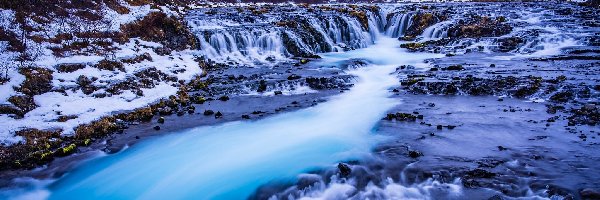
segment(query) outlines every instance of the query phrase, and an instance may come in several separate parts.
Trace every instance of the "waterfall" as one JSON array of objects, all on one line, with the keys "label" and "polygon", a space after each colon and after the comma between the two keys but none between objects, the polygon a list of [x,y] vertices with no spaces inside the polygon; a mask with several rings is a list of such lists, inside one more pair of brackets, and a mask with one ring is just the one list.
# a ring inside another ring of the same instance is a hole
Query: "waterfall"
[{"label": "waterfall", "polygon": [[[207,15],[205,11],[196,11],[193,16],[186,18],[191,26],[199,41],[201,54],[210,59],[219,62],[231,62],[250,65],[256,63],[266,64],[276,60],[285,60],[291,57],[304,57],[319,53],[332,52],[364,48],[374,43],[376,35],[384,29],[385,25],[382,14],[366,10],[368,22],[368,31],[356,17],[341,13],[319,13],[298,15],[293,13],[281,18],[269,18],[264,21],[259,17],[247,16],[242,13],[235,13],[242,16],[233,17],[224,15]],[[272,24],[279,24],[277,27]]]},{"label": "waterfall", "polygon": [[453,23],[455,22],[451,21],[444,21],[435,24],[429,27],[424,30],[420,37],[424,40],[434,40],[443,38],[447,37],[448,33],[448,30]]},{"label": "waterfall", "polygon": [[390,26],[387,26],[386,31],[386,35],[392,37],[399,37],[405,34],[407,29],[411,25],[414,14],[412,13],[403,13],[405,14],[395,13],[389,20],[388,18],[387,24]]}]

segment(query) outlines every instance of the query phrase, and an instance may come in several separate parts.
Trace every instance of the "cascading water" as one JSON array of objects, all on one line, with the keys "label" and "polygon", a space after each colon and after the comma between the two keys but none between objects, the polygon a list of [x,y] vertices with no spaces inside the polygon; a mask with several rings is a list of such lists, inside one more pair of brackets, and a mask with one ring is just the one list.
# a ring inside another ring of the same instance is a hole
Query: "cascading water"
[{"label": "cascading water", "polygon": [[[382,18],[379,13],[368,12],[368,28],[366,28],[354,17],[343,15],[337,15],[329,13],[309,15],[307,11],[301,14],[296,13],[282,19],[276,18],[250,23],[242,21],[226,20],[222,23],[216,22],[220,17],[204,14],[205,11],[197,11],[187,18],[200,41],[201,54],[212,60],[223,62],[231,61],[246,64],[260,63],[264,64],[274,60],[283,60],[289,57],[304,57],[319,53],[332,52],[362,48],[366,47],[374,42],[376,35],[383,26]],[[246,19],[243,17],[237,17],[237,19]],[[246,16],[242,13],[237,13],[242,16]]]},{"label": "cascading water", "polygon": [[414,17],[414,13],[406,13],[402,14],[400,13],[396,13],[398,14],[393,14],[393,15],[390,19],[389,18],[387,23],[388,25],[386,29],[386,35],[392,37],[399,37],[405,34],[407,29],[411,26],[412,20],[413,15]]},{"label": "cascading water", "polygon": [[448,36],[448,30],[450,26],[455,22],[451,21],[443,21],[445,22],[440,22],[433,25],[425,29],[421,35],[422,40],[434,40],[444,38]]}]

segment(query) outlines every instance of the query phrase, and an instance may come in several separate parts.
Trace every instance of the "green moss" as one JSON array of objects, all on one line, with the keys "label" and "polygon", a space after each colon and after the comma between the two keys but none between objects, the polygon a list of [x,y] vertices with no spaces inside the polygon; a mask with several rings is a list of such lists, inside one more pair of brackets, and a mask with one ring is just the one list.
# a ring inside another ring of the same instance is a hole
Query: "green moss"
[{"label": "green moss", "polygon": [[85,139],[83,143],[85,147],[86,146],[87,146],[91,144],[91,139]]},{"label": "green moss", "polygon": [[51,152],[45,152],[47,153],[43,153],[40,155],[40,159],[43,160],[52,158],[53,153]]},{"label": "green moss", "polygon": [[62,151],[63,155],[69,155],[75,152],[75,151],[77,147],[75,144],[70,144],[69,146],[65,147],[62,148]]}]

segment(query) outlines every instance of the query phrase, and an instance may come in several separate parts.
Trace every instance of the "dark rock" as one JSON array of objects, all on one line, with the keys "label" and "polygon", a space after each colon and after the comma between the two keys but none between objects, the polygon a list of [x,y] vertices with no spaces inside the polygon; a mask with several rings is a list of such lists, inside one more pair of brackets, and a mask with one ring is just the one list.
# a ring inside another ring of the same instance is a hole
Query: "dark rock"
[{"label": "dark rock", "polygon": [[250,116],[248,115],[242,115],[242,117],[241,115],[242,119],[250,119]]},{"label": "dark rock", "polygon": [[444,69],[446,70],[450,70],[455,71],[464,70],[465,68],[461,65],[452,65]]},{"label": "dark rock", "polygon": [[345,177],[349,176],[352,170],[351,169],[347,164],[343,163],[338,163],[337,168],[338,166],[339,173],[343,176],[341,177]]},{"label": "dark rock", "polygon": [[224,95],[218,98],[218,99],[222,101],[228,101],[230,98],[228,96]]},{"label": "dark rock", "polygon": [[157,131],[161,129],[160,126],[154,126],[153,129]]},{"label": "dark rock", "polygon": [[274,94],[277,95],[282,95],[283,94],[282,91],[274,91]]},{"label": "dark rock", "polygon": [[301,78],[301,76],[294,74],[291,75],[286,78],[289,80],[296,80]]},{"label": "dark rock", "polygon": [[478,168],[467,172],[466,175],[467,176],[471,178],[492,178],[496,176],[496,174],[483,169],[480,169]]},{"label": "dark rock", "polygon": [[215,114],[215,118],[217,119],[218,118],[222,118],[223,116],[223,114],[219,111],[218,110]]},{"label": "dark rock", "polygon": [[582,189],[579,193],[582,199],[588,200],[596,200],[600,199],[600,192],[597,190],[596,190],[589,188],[584,188],[586,189]]},{"label": "dark rock", "polygon": [[160,117],[157,121],[159,123],[163,124],[165,122],[165,118],[164,117]]},{"label": "dark rock", "polygon": [[411,150],[411,152],[410,150],[408,154],[409,156],[409,157],[413,158],[417,158],[421,156],[422,156],[424,155],[420,152],[415,150]]},{"label": "dark rock", "polygon": [[207,116],[209,115],[213,115],[214,113],[214,111],[212,110],[205,110],[203,114]]}]

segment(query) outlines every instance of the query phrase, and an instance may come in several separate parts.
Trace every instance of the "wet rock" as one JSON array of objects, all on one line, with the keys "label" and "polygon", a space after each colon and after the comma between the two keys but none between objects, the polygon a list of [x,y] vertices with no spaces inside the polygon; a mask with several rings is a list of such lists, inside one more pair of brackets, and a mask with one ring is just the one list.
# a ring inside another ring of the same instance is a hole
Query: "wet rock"
[{"label": "wet rock", "polygon": [[173,109],[170,107],[162,107],[164,108],[159,108],[158,111],[160,115],[171,115],[173,113]]},{"label": "wet rock", "polygon": [[582,199],[587,200],[596,200],[600,199],[600,191],[590,188],[584,188],[586,189],[582,189],[579,193]]},{"label": "wet rock", "polygon": [[525,43],[525,40],[520,37],[513,36],[513,37],[500,38],[496,41],[500,44],[499,45],[498,47],[500,52],[509,52],[514,50]]},{"label": "wet rock", "polygon": [[161,129],[160,126],[154,126],[153,129],[157,131]]},{"label": "wet rock", "polygon": [[394,120],[394,119],[398,121],[417,121],[415,120],[419,117],[416,115],[415,115],[408,113],[403,113],[397,112],[399,113],[388,113],[384,119],[389,120]]},{"label": "wet rock", "polygon": [[409,37],[415,37],[421,34],[428,27],[440,21],[444,21],[447,17],[439,12],[418,12],[413,18],[412,16],[412,21],[411,26],[408,27],[405,35]]},{"label": "wet rock", "polygon": [[164,117],[160,117],[157,121],[157,123],[159,123],[163,124],[165,122],[165,118]]},{"label": "wet rock", "polygon": [[471,170],[466,172],[466,176],[470,178],[492,178],[496,176],[496,174],[483,169],[482,169],[476,168],[478,169]]},{"label": "wet rock", "polygon": [[446,68],[444,68],[445,70],[458,71],[466,69],[461,65],[460,64],[458,65],[453,65],[449,66]]},{"label": "wet rock", "polygon": [[557,102],[561,102],[563,103],[568,102],[568,101],[573,99],[574,97],[574,95],[572,91],[565,91],[561,92],[558,92],[551,96],[550,99],[551,100]]},{"label": "wet rock", "polygon": [[482,17],[478,16],[474,16],[465,20],[461,20],[455,25],[449,28],[448,33],[448,37],[459,38],[468,38],[491,37],[496,37],[501,36],[507,34],[511,32],[513,28],[507,23],[505,23],[504,17],[498,17],[494,19],[486,16]]},{"label": "wet rock", "polygon": [[241,115],[242,119],[250,119],[250,116],[248,115],[242,115],[242,117]]},{"label": "wet rock", "polygon": [[266,91],[267,87],[266,81],[264,80],[260,80],[259,83],[258,87],[257,92],[261,93]]},{"label": "wet rock", "polygon": [[282,91],[274,91],[274,94],[277,95],[282,95],[283,94]]},{"label": "wet rock", "polygon": [[203,114],[206,116],[211,115],[215,114],[214,113],[214,111],[212,110],[205,110]]},{"label": "wet rock", "polygon": [[349,176],[352,170],[351,169],[347,164],[343,163],[338,163],[337,167],[338,167],[339,172],[342,177],[346,177]]},{"label": "wet rock", "polygon": [[296,80],[301,78],[301,76],[299,75],[293,74],[289,76],[286,78],[289,80]]},{"label": "wet rock", "polygon": [[592,126],[599,125],[600,123],[600,106],[593,104],[587,104],[579,108],[571,109],[570,112],[571,114],[568,118],[568,124],[571,125],[583,125],[583,124]]},{"label": "wet rock", "polygon": [[215,117],[216,119],[224,117],[223,116],[223,114],[219,111],[218,110],[215,114]]},{"label": "wet rock", "polygon": [[230,98],[226,95],[224,95],[218,98],[220,101],[228,101]]},{"label": "wet rock", "polygon": [[415,150],[411,150],[411,152],[410,150],[408,154],[409,156],[409,157],[413,158],[417,158],[424,155],[422,154],[424,153]]},{"label": "wet rock", "polygon": [[409,50],[410,51],[416,51],[420,50],[427,45],[424,45],[426,44],[415,42],[411,43],[404,43],[400,45],[401,48],[405,48]]}]

